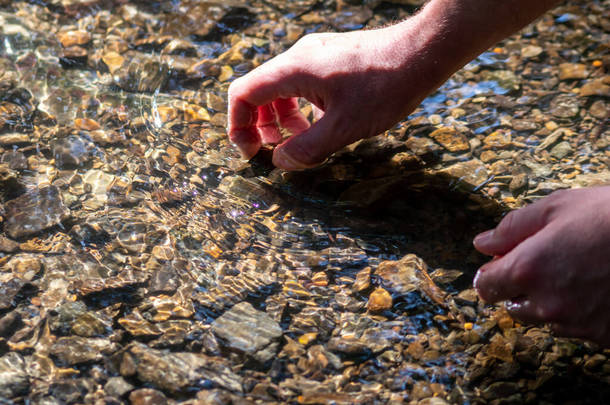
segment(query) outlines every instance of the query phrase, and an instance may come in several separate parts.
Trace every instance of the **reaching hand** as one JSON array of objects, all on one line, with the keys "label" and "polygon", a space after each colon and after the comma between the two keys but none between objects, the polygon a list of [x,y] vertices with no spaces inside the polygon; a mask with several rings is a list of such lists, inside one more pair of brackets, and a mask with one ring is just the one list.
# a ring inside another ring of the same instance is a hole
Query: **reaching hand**
[{"label": "reaching hand", "polygon": [[[421,85],[413,86],[409,81],[410,76],[401,71],[402,60],[398,58],[396,28],[391,27],[386,29],[338,34],[312,34],[301,39],[290,49],[232,83],[229,92],[229,132],[231,140],[239,147],[244,157],[250,158],[259,150],[261,143],[280,144],[274,151],[273,161],[276,166],[289,170],[302,169],[318,165],[331,154],[344,146],[360,139],[378,134],[391,127],[406,116],[438,83],[431,83],[423,90]],[[297,97],[303,97],[311,102],[319,120],[311,126],[299,110]],[[283,141],[278,124],[293,135]]]},{"label": "reaching hand", "polygon": [[540,323],[550,323],[560,335],[588,338],[610,347],[610,186],[591,188],[557,192],[531,205],[508,214],[494,230],[488,231],[475,238],[474,244],[479,251],[497,257],[480,269],[475,279],[475,287],[483,299],[489,302],[508,301],[507,308],[513,316],[525,322]]}]

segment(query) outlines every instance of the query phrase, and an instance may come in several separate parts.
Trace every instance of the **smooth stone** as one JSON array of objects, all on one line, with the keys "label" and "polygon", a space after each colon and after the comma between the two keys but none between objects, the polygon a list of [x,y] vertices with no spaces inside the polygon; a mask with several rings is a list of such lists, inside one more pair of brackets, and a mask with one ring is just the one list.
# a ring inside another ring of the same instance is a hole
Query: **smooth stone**
[{"label": "smooth stone", "polygon": [[131,405],[163,405],[168,403],[167,397],[160,391],[148,388],[142,388],[131,392],[129,396],[129,400]]},{"label": "smooth stone", "polygon": [[112,377],[108,380],[104,386],[104,390],[107,394],[118,397],[122,397],[123,396],[134,389],[134,386],[127,382],[124,378],[119,376],[120,377]]},{"label": "smooth stone", "polygon": [[91,41],[91,35],[87,31],[77,30],[67,31],[58,33],[57,36],[63,47],[66,48],[71,47],[77,45],[84,45]]},{"label": "smooth stone", "polygon": [[568,141],[563,141],[558,144],[551,149],[550,154],[552,156],[556,158],[557,159],[561,159],[565,157],[572,152],[572,148]]},{"label": "smooth stone", "polygon": [[578,79],[578,80],[587,78],[589,73],[585,64],[571,63],[563,63],[559,65],[559,80],[569,80]]},{"label": "smooth stone", "polygon": [[458,186],[466,191],[472,191],[487,181],[489,176],[484,164],[479,159],[473,159],[464,162],[460,162],[438,171],[436,173],[447,176],[458,185]]},{"label": "smooth stone", "polygon": [[553,99],[550,104],[550,113],[559,118],[572,118],[578,115],[580,108],[578,99],[575,95],[571,94],[560,94]]},{"label": "smooth stone", "polygon": [[388,291],[382,288],[376,288],[370,295],[368,300],[367,307],[371,312],[381,312],[392,308],[392,298]]},{"label": "smooth stone", "polygon": [[48,186],[27,193],[15,199],[9,201],[5,204],[6,216],[5,229],[7,233],[11,238],[18,239],[22,237],[36,234],[46,229],[59,224],[71,216],[70,210],[63,203],[58,188],[54,186]]},{"label": "smooth stone", "polygon": [[91,143],[84,140],[80,137],[75,135],[70,135],[70,136],[56,140],[53,144],[53,156],[57,167],[62,168],[76,166],[80,166],[89,161],[92,150]]},{"label": "smooth stone", "polygon": [[28,144],[33,142],[33,140],[29,134],[17,133],[8,133],[0,135],[0,145],[6,146],[20,144]]},{"label": "smooth stone", "polygon": [[212,331],[225,347],[238,352],[243,353],[261,362],[265,362],[271,359],[276,354],[272,352],[266,352],[265,348],[273,344],[272,342],[278,339],[282,336],[282,329],[277,322],[264,312],[258,311],[252,307],[252,305],[246,302],[242,302],[232,307],[212,323]]},{"label": "smooth stone", "polygon": [[544,50],[540,47],[535,45],[527,45],[521,49],[521,56],[524,58],[533,58],[539,56],[543,51]]},{"label": "smooth stone", "polygon": [[62,362],[68,365],[74,365],[84,363],[99,361],[103,359],[104,355],[112,354],[117,348],[116,344],[107,339],[101,338],[87,338],[71,336],[59,338],[51,347],[51,354],[55,356]]}]

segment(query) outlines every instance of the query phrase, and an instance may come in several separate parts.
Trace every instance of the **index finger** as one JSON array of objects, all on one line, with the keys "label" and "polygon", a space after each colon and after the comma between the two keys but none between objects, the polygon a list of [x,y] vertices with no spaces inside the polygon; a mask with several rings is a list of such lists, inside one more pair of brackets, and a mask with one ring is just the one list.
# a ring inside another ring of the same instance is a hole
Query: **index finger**
[{"label": "index finger", "polygon": [[238,146],[245,158],[250,158],[256,154],[261,144],[261,137],[256,125],[258,117],[257,107],[269,104],[278,99],[299,96],[298,86],[295,85],[295,80],[299,82],[290,66],[284,66],[275,58],[265,64],[260,66],[246,75],[234,81],[229,88],[228,129],[230,139]]}]

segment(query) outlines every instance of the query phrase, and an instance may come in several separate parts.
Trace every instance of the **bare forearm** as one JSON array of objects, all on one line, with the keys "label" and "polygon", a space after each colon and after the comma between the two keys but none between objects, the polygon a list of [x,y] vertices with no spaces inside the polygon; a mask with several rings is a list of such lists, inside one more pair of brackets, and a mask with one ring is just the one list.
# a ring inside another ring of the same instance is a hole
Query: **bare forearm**
[{"label": "bare forearm", "polygon": [[[558,0],[431,0],[419,14],[389,29],[396,48],[396,54],[406,63],[400,68],[408,75],[417,70],[426,72],[425,77],[440,84],[452,74],[489,47],[532,22],[546,11],[559,2]],[[421,69],[414,69],[413,60],[420,61]]]}]

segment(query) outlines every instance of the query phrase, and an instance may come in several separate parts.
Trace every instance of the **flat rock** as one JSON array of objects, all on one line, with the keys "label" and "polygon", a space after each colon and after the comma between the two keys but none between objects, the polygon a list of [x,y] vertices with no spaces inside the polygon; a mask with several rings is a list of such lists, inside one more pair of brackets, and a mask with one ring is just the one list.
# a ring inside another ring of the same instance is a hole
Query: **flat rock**
[{"label": "flat rock", "polygon": [[477,159],[473,159],[471,160],[457,163],[446,168],[435,172],[438,174],[449,177],[450,181],[459,187],[468,191],[472,191],[483,184],[488,178],[488,172],[483,163]]},{"label": "flat rock", "polygon": [[58,224],[70,217],[70,210],[64,205],[57,187],[53,186],[48,186],[26,193],[15,199],[9,201],[5,204],[6,216],[5,230],[11,238],[19,238],[36,234],[48,228]]},{"label": "flat rock", "polygon": [[455,152],[468,151],[470,147],[467,137],[453,128],[447,127],[439,128],[428,135],[445,148],[451,152]]},{"label": "flat rock", "polygon": [[181,394],[188,389],[211,384],[233,392],[243,392],[241,377],[235,374],[220,360],[200,354],[186,352],[174,353],[152,349],[143,344],[136,342],[128,346],[125,351],[120,353],[116,358],[119,364],[120,372],[123,377],[137,377],[141,382],[149,384],[164,391],[175,394]]},{"label": "flat rock", "polygon": [[264,312],[258,311],[252,307],[253,306],[245,301],[236,305],[215,320],[212,326],[213,333],[221,340],[224,345],[230,349],[250,356],[262,362],[269,360],[276,354],[265,350],[274,340],[279,339],[282,335],[282,330],[279,324]]},{"label": "flat rock", "polygon": [[11,352],[0,358],[0,397],[11,398],[25,394],[29,391],[29,379],[25,369],[25,361],[20,355],[14,352]]},{"label": "flat rock", "polygon": [[559,65],[559,76],[560,80],[585,79],[589,73],[585,64],[571,63],[563,63]]},{"label": "flat rock", "polygon": [[385,261],[381,262],[373,274],[384,280],[386,286],[400,294],[406,294],[416,290],[420,291],[439,304],[444,304],[444,294],[440,288],[435,284],[428,274],[427,270],[427,266],[422,259],[412,254],[408,254],[398,261]]},{"label": "flat rock", "polygon": [[116,345],[107,339],[101,338],[87,338],[72,336],[59,338],[51,347],[51,353],[61,361],[66,364],[73,365],[102,360],[104,355],[108,355],[116,351]]}]

